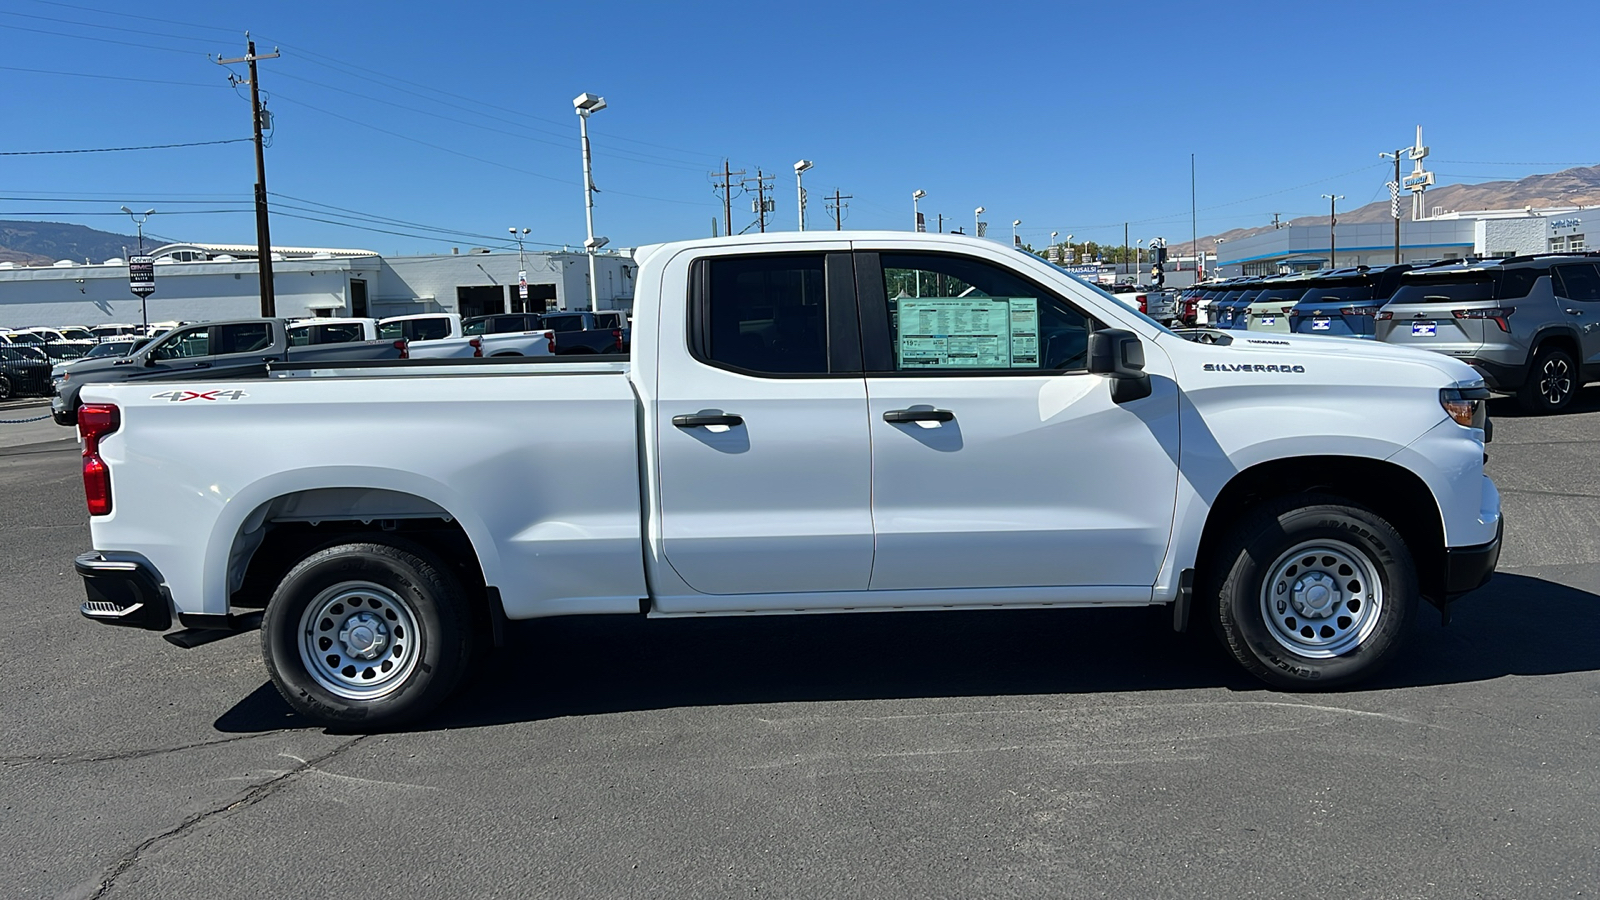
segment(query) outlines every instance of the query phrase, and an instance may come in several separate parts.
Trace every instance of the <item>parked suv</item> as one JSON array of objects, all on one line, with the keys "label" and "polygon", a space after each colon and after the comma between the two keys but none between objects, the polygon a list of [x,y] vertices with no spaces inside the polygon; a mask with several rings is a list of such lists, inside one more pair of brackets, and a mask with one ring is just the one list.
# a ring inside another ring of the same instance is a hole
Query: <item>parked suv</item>
[{"label": "parked suv", "polygon": [[1289,316],[1290,311],[1309,289],[1317,273],[1280,276],[1269,280],[1263,284],[1263,290],[1253,298],[1249,306],[1237,311],[1234,327],[1276,333],[1287,333],[1291,332]]},{"label": "parked suv", "polygon": [[1394,294],[1404,273],[1414,269],[1408,264],[1370,267],[1362,266],[1337,269],[1320,274],[1288,314],[1289,330],[1295,333],[1373,339],[1377,312]]},{"label": "parked suv", "polygon": [[1376,337],[1386,342],[1430,349],[1464,360],[1480,372],[1492,390],[1515,394],[1521,406],[1530,412],[1551,413],[1564,409],[1584,383],[1600,378],[1600,253],[1523,256],[1430,267],[1405,273],[1393,298],[1376,316]]}]

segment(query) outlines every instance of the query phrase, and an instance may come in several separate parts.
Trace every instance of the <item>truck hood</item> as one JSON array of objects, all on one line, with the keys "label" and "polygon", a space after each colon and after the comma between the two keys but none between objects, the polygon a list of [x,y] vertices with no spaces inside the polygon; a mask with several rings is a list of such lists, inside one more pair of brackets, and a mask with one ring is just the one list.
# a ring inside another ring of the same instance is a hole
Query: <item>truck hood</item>
[{"label": "truck hood", "polygon": [[1481,380],[1481,376],[1465,362],[1430,351],[1339,337],[1223,331],[1211,333],[1230,336],[1232,342],[1212,344],[1189,341],[1178,335],[1162,336],[1162,342],[1176,358],[1192,359],[1214,367],[1206,371],[1259,372],[1266,366],[1303,366],[1309,381],[1322,382],[1340,378],[1364,381],[1438,380],[1440,386]]}]

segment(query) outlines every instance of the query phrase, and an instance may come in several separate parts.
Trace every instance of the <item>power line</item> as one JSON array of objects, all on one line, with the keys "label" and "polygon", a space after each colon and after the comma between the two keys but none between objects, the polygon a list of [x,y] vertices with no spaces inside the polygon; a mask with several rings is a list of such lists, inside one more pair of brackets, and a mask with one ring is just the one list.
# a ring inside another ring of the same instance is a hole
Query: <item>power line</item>
[{"label": "power line", "polygon": [[199,43],[214,44],[214,39],[204,39],[160,32],[147,31],[129,28],[125,26],[108,25],[7,11],[0,11],[0,15],[4,15],[69,25],[73,26],[109,30],[124,34],[138,34]]},{"label": "power line", "polygon": [[58,0],[32,0],[34,3],[95,13],[102,15],[109,15],[173,25],[178,25],[187,28],[220,32],[236,38],[239,32],[237,29],[230,29],[214,26],[201,25],[187,22],[174,21],[168,18],[161,18],[103,9],[62,2]]},{"label": "power line", "polygon": [[196,55],[198,51],[187,49],[164,47],[146,42],[137,43],[83,35],[13,25],[8,27],[9,31],[21,31],[89,41],[133,47],[145,50],[156,50],[187,55]]},{"label": "power line", "polygon": [[835,194],[831,197],[825,197],[827,210],[834,220],[837,230],[842,230],[842,223],[848,204],[842,201],[852,199],[852,195],[842,195],[836,187]]},{"label": "power line", "polygon": [[252,140],[251,138],[238,138],[222,140],[154,145],[122,147],[31,151],[8,151],[0,152],[0,156],[24,156],[119,152],[207,146],[245,142]]},{"label": "power line", "polygon": [[215,83],[183,82],[79,72],[73,72],[6,66],[0,66],[0,70],[49,75],[88,78],[100,81],[107,80],[190,87],[200,87],[212,89],[225,87]]},{"label": "power line", "polygon": [[[43,202],[66,203],[101,204],[126,200],[125,196],[112,199],[85,199],[65,197],[39,196],[0,196],[0,200],[18,202]],[[162,204],[188,204],[203,205],[214,204],[218,202],[230,202],[228,196],[205,200],[191,200],[161,199]],[[160,199],[155,195],[143,195],[145,199]],[[231,202],[250,202],[245,199],[239,199]]]}]

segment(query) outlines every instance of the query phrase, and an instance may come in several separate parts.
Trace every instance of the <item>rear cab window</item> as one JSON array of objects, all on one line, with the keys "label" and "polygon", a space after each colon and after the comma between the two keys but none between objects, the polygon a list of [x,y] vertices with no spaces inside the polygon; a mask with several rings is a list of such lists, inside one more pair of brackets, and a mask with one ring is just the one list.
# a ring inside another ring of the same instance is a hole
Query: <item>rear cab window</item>
[{"label": "rear cab window", "polygon": [[[800,376],[830,374],[827,303],[827,253],[802,253],[777,255],[713,257],[697,261],[691,280],[692,290],[689,319],[691,352],[698,360],[714,366],[751,374]],[[836,254],[848,264],[848,254]]]}]

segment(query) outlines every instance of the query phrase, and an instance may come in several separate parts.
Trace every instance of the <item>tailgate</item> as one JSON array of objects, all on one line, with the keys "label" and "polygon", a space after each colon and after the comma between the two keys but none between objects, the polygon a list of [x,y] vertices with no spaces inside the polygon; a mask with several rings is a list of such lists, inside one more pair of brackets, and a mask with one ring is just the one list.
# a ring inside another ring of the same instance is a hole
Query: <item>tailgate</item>
[{"label": "tailgate", "polygon": [[1383,310],[1387,317],[1377,322],[1377,339],[1393,344],[1401,344],[1456,355],[1472,355],[1483,342],[1485,321],[1480,319],[1464,319],[1453,316],[1453,305],[1446,303],[1427,302],[1385,306]]}]

